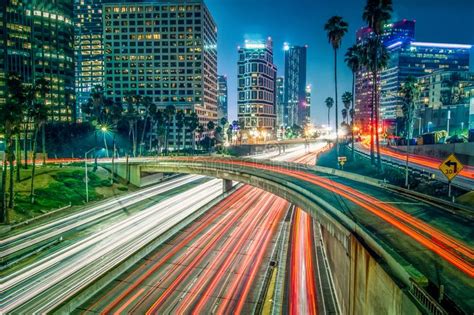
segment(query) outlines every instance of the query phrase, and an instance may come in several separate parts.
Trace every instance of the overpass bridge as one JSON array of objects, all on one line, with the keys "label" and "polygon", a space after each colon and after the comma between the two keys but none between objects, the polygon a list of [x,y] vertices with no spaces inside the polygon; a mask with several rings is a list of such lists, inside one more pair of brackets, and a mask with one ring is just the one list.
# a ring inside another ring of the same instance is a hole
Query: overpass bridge
[{"label": "overpass bridge", "polygon": [[373,313],[398,314],[415,314],[420,312],[437,314],[456,313],[474,313],[474,293],[472,286],[474,275],[474,250],[473,212],[469,209],[459,209],[448,203],[438,204],[437,200],[425,200],[404,195],[399,191],[389,189],[380,181],[336,170],[302,165],[293,163],[219,157],[177,157],[173,158],[139,159],[132,160],[127,164],[118,160],[115,166],[119,173],[127,172],[131,178],[138,179],[144,174],[163,173],[179,173],[200,174],[223,179],[224,187],[229,187],[229,181],[237,181],[255,186],[280,196],[308,212],[321,223],[329,260],[341,309],[344,314]]}]

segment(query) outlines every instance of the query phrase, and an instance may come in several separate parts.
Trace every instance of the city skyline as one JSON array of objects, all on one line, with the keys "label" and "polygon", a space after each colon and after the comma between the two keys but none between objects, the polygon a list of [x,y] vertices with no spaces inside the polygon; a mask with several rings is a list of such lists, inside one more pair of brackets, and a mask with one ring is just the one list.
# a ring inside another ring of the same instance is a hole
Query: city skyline
[{"label": "city skyline", "polygon": [[[297,6],[282,0],[271,1],[263,0],[256,4],[247,0],[242,1],[228,0],[224,9],[217,0],[206,0],[207,4],[216,21],[218,28],[218,73],[228,77],[229,105],[229,120],[237,119],[237,70],[234,65],[238,57],[237,47],[242,43],[242,39],[263,39],[271,35],[274,42],[274,59],[278,69],[278,76],[284,76],[284,42],[294,45],[308,45],[308,61],[307,83],[313,85],[312,98],[311,120],[318,124],[324,124],[327,118],[324,100],[329,96],[334,97],[333,82],[325,78],[332,76],[333,66],[331,47],[328,42],[323,27],[324,22],[335,13],[342,16],[349,24],[349,31],[343,39],[338,61],[339,91],[351,91],[352,74],[345,64],[343,56],[348,47],[355,43],[355,32],[366,24],[361,20],[364,0],[350,1],[335,1],[322,7],[320,3],[304,0]],[[407,0],[395,0],[393,5],[394,9],[393,21],[405,18],[416,20],[418,41],[430,42],[466,44],[474,44],[474,21],[470,19],[470,14],[474,9],[474,2],[467,0],[457,0],[455,5],[440,0],[428,1],[423,0],[415,4]],[[281,22],[292,16],[290,26]],[[296,19],[295,16],[312,17],[307,19]],[[259,13],[264,11],[266,16],[260,17]],[[473,58],[471,58],[471,71],[473,67]],[[315,12],[313,17],[307,12]],[[456,10],[463,6],[465,10]],[[443,23],[436,22],[443,18]],[[251,4],[253,9],[249,10]]]}]

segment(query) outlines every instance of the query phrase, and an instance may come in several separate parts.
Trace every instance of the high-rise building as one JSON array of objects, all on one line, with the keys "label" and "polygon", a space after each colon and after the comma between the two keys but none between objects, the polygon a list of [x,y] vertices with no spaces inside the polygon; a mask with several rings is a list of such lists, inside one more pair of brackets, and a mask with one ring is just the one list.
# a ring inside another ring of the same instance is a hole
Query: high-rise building
[{"label": "high-rise building", "polygon": [[238,66],[238,115],[239,121],[244,130],[263,132],[269,136],[274,136],[276,117],[275,111],[276,103],[275,90],[276,92],[276,77],[277,69],[273,61],[273,44],[271,38],[267,38],[266,42],[256,42],[246,41],[245,45],[238,50],[239,55]]},{"label": "high-rise building", "polygon": [[307,114],[305,101],[306,95],[306,73],[307,51],[307,46],[291,46],[285,42],[284,48],[285,54],[285,69],[284,98],[285,108],[284,115],[285,119],[284,124],[287,126],[291,126],[295,125],[302,126],[307,119],[306,114]]},{"label": "high-rise building", "polygon": [[[359,127],[364,132],[368,132],[371,125],[371,117],[372,95],[373,81],[371,73],[363,66],[356,74],[355,107],[355,125]],[[397,42],[410,42],[414,40],[415,36],[415,21],[405,19],[394,23],[386,24],[381,39],[385,46],[389,46]],[[363,45],[370,38],[375,35],[369,27],[363,27],[356,32],[356,43],[359,45]]]},{"label": "high-rise building", "polygon": [[74,68],[74,31],[72,19],[73,15],[73,0],[47,0],[42,1],[12,0],[4,0],[0,9],[0,34],[2,42],[0,46],[0,103],[5,103],[6,87],[6,81],[8,73],[16,73],[20,75],[25,83],[32,84],[36,79],[43,78],[48,81],[50,90],[46,97],[46,103],[49,121],[71,121],[75,119]]},{"label": "high-rise building", "polygon": [[217,117],[220,122],[220,119],[224,118],[228,119],[228,94],[227,81],[227,77],[224,75],[219,75],[218,78],[218,87],[217,91],[218,99],[218,113]]},{"label": "high-rise building", "polygon": [[[384,32],[381,39],[388,51],[390,57],[387,67],[381,71],[378,80],[380,91],[380,100],[379,98],[381,125],[386,129],[395,132],[399,129],[396,125],[398,118],[403,117],[402,102],[397,95],[402,83],[410,76],[419,77],[440,70],[468,71],[469,67],[469,55],[470,45],[447,44],[420,42],[415,42],[415,21],[403,20],[398,22],[385,25]],[[356,125],[367,133],[371,125],[372,88],[373,82],[371,74],[363,67],[356,75]],[[360,29],[357,33],[357,43],[362,44],[374,34],[368,27]]]},{"label": "high-rise building", "polygon": [[[201,124],[206,127],[209,120],[217,124],[217,27],[207,7],[202,0],[172,0],[170,1],[151,1],[106,3],[103,7],[103,27],[105,83],[105,93],[115,101],[124,103],[126,95],[130,93],[151,98],[158,108],[164,108],[168,105],[174,105],[177,110],[183,110],[187,113],[196,112]],[[169,138],[169,144],[174,145],[176,141],[176,135],[174,131]],[[186,146],[191,144],[191,133],[186,135]]]},{"label": "high-rise building", "polygon": [[102,24],[102,5],[106,0],[75,0],[74,8],[75,46],[76,99],[78,115],[80,118],[81,105],[89,100],[93,87],[98,85],[103,86],[104,71],[103,66]]},{"label": "high-rise building", "polygon": [[305,100],[305,113],[304,115],[305,119],[303,124],[309,123],[310,122],[311,110],[311,105],[312,91],[312,87],[309,83],[306,87]]},{"label": "high-rise building", "polygon": [[285,111],[284,94],[284,77],[277,77],[276,82],[276,126],[279,128],[284,127],[285,116],[284,115]]}]

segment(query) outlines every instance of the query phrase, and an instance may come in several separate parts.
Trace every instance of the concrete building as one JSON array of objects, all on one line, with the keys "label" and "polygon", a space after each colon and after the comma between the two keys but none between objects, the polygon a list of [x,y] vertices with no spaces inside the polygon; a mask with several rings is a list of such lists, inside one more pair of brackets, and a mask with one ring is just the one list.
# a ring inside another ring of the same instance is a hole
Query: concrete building
[{"label": "concrete building", "polygon": [[273,61],[273,44],[270,37],[264,42],[255,42],[247,41],[243,47],[239,47],[238,74],[238,118],[241,125],[243,126],[244,132],[256,134],[264,134],[268,137],[273,137],[275,132],[276,116],[275,112],[276,106],[276,77],[277,69]]},{"label": "concrete building", "polygon": [[306,100],[306,80],[307,46],[291,46],[287,43],[284,44],[285,58],[285,67],[284,100],[284,125],[290,127],[295,125],[302,126],[307,119]]},{"label": "concrete building", "polygon": [[228,92],[227,77],[224,75],[219,75],[218,78],[218,86],[217,90],[218,100],[218,118],[219,122],[222,118],[226,118],[228,121]]},{"label": "concrete building", "polygon": [[449,126],[450,134],[459,133],[466,130],[469,125],[469,118],[470,102],[474,95],[474,73],[465,71],[438,71],[431,74],[423,76],[418,79],[418,83],[420,88],[420,96],[417,105],[417,114],[418,124],[418,133],[427,131],[429,126],[430,130],[447,130],[449,121]]},{"label": "concrete building", "polygon": [[285,119],[285,113],[284,92],[284,77],[277,77],[276,82],[276,124],[277,128],[281,128],[285,125],[284,123],[287,118],[287,115]]},{"label": "concrete building", "polygon": [[48,111],[48,120],[57,122],[62,121],[75,121],[74,66],[74,53],[73,0],[28,1],[24,0],[4,0],[0,9],[0,35],[2,42],[0,46],[0,103],[4,103],[6,99],[6,82],[8,73],[18,73],[26,83],[31,84],[37,79],[42,78],[46,79],[49,83],[50,92],[46,95],[46,103]]},{"label": "concrete building", "polygon": [[[206,127],[209,120],[217,124],[217,27],[210,12],[202,0],[175,0],[163,2],[151,1],[106,3],[103,7],[103,35],[104,45],[105,89],[107,96],[113,98],[114,101],[123,103],[127,94],[132,93],[145,97],[150,97],[160,110],[169,105],[174,105],[177,110],[183,110],[187,113],[196,112],[202,125]],[[170,146],[176,143],[176,134],[174,131],[169,139]],[[191,145],[191,134],[186,136],[186,145]]]},{"label": "concrete building", "polygon": [[91,92],[94,86],[98,85],[103,86],[104,73],[103,62],[103,48],[102,35],[103,31],[102,14],[102,6],[107,0],[75,0],[74,8],[75,48],[75,76],[76,98],[78,118],[81,118],[81,105],[89,100]]}]

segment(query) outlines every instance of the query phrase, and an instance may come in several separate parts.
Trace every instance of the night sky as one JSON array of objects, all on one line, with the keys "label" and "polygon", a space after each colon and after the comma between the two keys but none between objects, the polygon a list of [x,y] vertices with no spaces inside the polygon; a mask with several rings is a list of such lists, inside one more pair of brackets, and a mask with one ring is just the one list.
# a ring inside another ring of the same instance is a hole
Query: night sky
[{"label": "night sky", "polygon": [[[323,25],[331,15],[340,15],[350,24],[349,31],[343,41],[342,49],[339,53],[339,95],[351,89],[352,75],[343,61],[345,50],[355,42],[355,31],[364,25],[361,16],[366,0],[205,0],[218,26],[218,44],[219,74],[225,74],[228,78],[229,102],[229,120],[237,119],[236,83],[237,69],[237,46],[242,45],[245,39],[263,39],[270,35],[274,41],[274,56],[278,69],[278,75],[284,75],[283,43],[288,42],[295,45],[308,45],[308,66],[307,81],[313,86],[312,119],[315,123],[322,124],[327,120],[324,98],[334,95],[332,49],[327,40]],[[416,40],[423,41],[468,44],[474,44],[474,0],[394,0],[394,19],[416,19]],[[471,52],[471,71],[473,68],[473,56]]]}]

